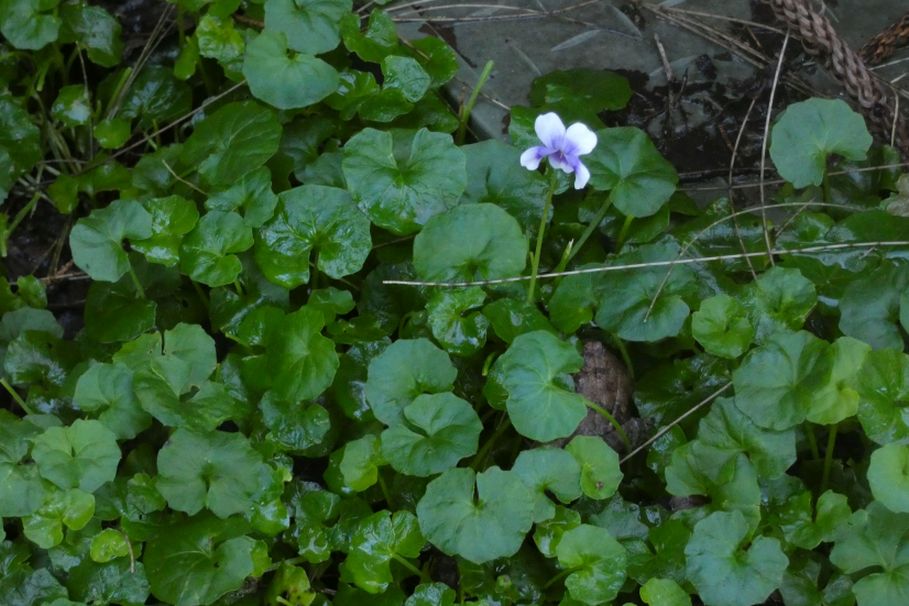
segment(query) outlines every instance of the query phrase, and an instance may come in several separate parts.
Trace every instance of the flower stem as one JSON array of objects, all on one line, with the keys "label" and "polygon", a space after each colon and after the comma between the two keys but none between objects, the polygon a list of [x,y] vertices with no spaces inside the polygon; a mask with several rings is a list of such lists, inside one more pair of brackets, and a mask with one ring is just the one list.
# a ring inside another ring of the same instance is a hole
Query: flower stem
[{"label": "flower stem", "polygon": [[459,126],[456,135],[455,140],[458,145],[463,143],[466,133],[467,125],[480,93],[483,87],[490,76],[495,63],[490,60],[485,65],[470,96],[465,104],[461,106],[459,113]]},{"label": "flower stem", "polygon": [[805,431],[806,438],[808,442],[809,447],[813,460],[820,460],[820,454],[817,443],[817,438],[816,438],[813,426],[809,424],[806,424]]},{"label": "flower stem", "polygon": [[822,493],[827,489],[833,460],[833,454],[835,446],[838,428],[838,425],[832,425],[829,430],[827,444],[825,452],[824,461],[820,491]]},{"label": "flower stem", "polygon": [[36,414],[22,398],[14,388],[4,379],[0,378],[0,384],[10,395],[16,402],[27,414],[32,415]]},{"label": "flower stem", "polygon": [[627,238],[630,228],[635,217],[627,215],[618,235],[617,240],[616,251],[619,252],[623,247]]},{"label": "flower stem", "polygon": [[503,414],[496,428],[493,433],[483,445],[474,458],[469,466],[475,471],[481,471],[493,447],[498,440],[510,426],[510,421],[507,414]]},{"label": "flower stem", "polygon": [[141,299],[146,299],[146,295],[143,287],[134,269],[130,263],[128,272],[130,276],[134,286],[138,294]]},{"label": "flower stem", "polygon": [[[596,229],[598,228],[612,204],[612,196],[610,194],[601,206],[594,218],[590,221],[585,230],[579,238],[574,244],[571,253],[569,254],[565,264],[573,259]],[[558,272],[563,271],[565,267],[561,267],[555,271]]]},{"label": "flower stem", "polygon": [[392,558],[413,574],[422,578],[424,576],[423,572],[406,559],[398,554],[393,552]]},{"label": "flower stem", "polygon": [[539,267],[540,259],[542,252],[542,245],[548,219],[549,211],[552,204],[552,199],[556,185],[556,175],[553,169],[549,171],[550,184],[544,203],[536,240],[535,252],[531,260],[531,277],[528,290],[528,296],[527,300],[530,305],[535,304],[535,290]]},{"label": "flower stem", "polygon": [[628,436],[622,426],[610,412],[604,408],[590,401],[584,402],[588,407],[596,412],[611,424],[622,440],[625,445],[627,452],[632,452],[632,445]]}]

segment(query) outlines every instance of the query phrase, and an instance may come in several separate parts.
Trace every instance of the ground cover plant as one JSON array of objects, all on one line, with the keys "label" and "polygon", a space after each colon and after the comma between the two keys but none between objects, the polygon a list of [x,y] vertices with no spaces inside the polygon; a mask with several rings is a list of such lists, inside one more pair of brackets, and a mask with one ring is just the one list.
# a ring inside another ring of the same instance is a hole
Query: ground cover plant
[{"label": "ground cover plant", "polygon": [[[606,71],[563,71],[538,78],[524,107],[511,108],[510,142],[469,140],[466,127],[475,95],[453,105],[440,90],[457,72],[456,55],[438,38],[401,41],[380,1],[354,7],[349,0],[179,0],[160,17],[177,25],[130,50],[119,22],[103,7],[74,0],[0,0],[0,250],[9,260],[41,226],[60,230],[35,271],[0,281],[0,387],[0,595],[4,604],[252,604],[287,605],[618,604],[738,606],[746,604],[892,605],[909,602],[909,359],[904,352],[909,319],[909,179],[895,170],[896,151],[873,146],[861,117],[840,101],[809,99],[782,110],[770,134],[769,158],[781,180],[754,209],[722,197],[700,204],[678,187],[678,175],[645,132],[612,120],[632,95],[626,79]],[[60,305],[83,287],[79,324]]]}]

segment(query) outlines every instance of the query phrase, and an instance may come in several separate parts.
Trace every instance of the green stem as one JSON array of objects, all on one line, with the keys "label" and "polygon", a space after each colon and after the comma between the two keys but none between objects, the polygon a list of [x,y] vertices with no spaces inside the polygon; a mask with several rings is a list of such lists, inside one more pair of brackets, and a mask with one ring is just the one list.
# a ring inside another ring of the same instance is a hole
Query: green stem
[{"label": "green stem", "polygon": [[380,472],[377,475],[377,480],[384,499],[388,507],[391,508],[392,506],[392,502],[388,488]]},{"label": "green stem", "polygon": [[544,585],[542,589],[545,591],[550,587],[570,574],[575,571],[575,568],[570,568],[561,571],[548,580]]},{"label": "green stem", "polygon": [[510,421],[507,415],[502,415],[498,425],[491,436],[483,445],[471,463],[470,467],[476,471],[480,471],[493,447],[498,440],[510,426]]},{"label": "green stem", "polygon": [[134,286],[141,299],[145,299],[146,295],[143,287],[134,269],[130,263],[128,272],[130,276]]},{"label": "green stem", "polygon": [[820,492],[823,493],[826,489],[829,481],[833,460],[833,454],[835,446],[838,428],[838,425],[834,425],[830,427],[824,459],[824,463],[822,477]]},{"label": "green stem", "polygon": [[621,425],[613,415],[606,409],[590,401],[586,401],[586,405],[608,421],[613,427],[619,435],[625,445],[628,453],[632,451],[632,445],[628,436]]},{"label": "green stem", "polygon": [[13,220],[8,227],[8,231],[11,233],[27,215],[31,213],[41,196],[41,192],[37,191],[29,201],[15,216]]},{"label": "green stem", "polygon": [[16,402],[27,414],[32,415],[36,414],[9,383],[4,379],[0,377],[0,384],[10,395]]},{"label": "green stem", "polygon": [[625,243],[630,228],[635,217],[629,215],[625,217],[625,220],[622,226],[618,235],[617,242],[616,250],[620,252]]},{"label": "green stem", "polygon": [[486,63],[470,96],[467,101],[461,108],[459,112],[459,124],[455,139],[457,144],[463,144],[466,133],[467,125],[480,93],[483,87],[490,76],[495,62],[490,60]]},{"label": "green stem", "polygon": [[418,576],[422,578],[424,576],[422,571],[415,566],[406,559],[396,553],[392,553],[392,558],[403,566],[409,571]]},{"label": "green stem", "polygon": [[829,172],[825,170],[823,177],[823,184],[822,182],[824,203],[830,204],[831,200],[831,190],[830,185]]},{"label": "green stem", "polygon": [[528,290],[527,302],[532,305],[535,303],[535,290],[542,250],[543,239],[548,221],[548,217],[557,180],[554,170],[549,170],[550,183],[543,207],[540,224],[538,230],[535,248],[535,252],[531,260],[531,277]]},{"label": "green stem", "polygon": [[[604,218],[612,204],[612,196],[610,194],[603,203],[595,216],[589,223],[579,239],[574,243],[572,251],[567,260],[568,261],[572,260],[577,253],[578,253],[589,238],[598,227]],[[564,270],[564,267],[560,267],[557,272]]]},{"label": "green stem", "polygon": [[813,460],[820,460],[820,453],[818,447],[817,440],[815,435],[813,426],[809,424],[805,428],[806,439],[807,439],[812,456]]},{"label": "green stem", "polygon": [[207,313],[208,314],[210,310],[210,307],[208,298],[198,282],[191,280],[191,283]]},{"label": "green stem", "polygon": [[244,291],[241,283],[238,277],[237,279],[235,279],[233,284],[235,288],[237,294],[242,297],[244,296]]}]

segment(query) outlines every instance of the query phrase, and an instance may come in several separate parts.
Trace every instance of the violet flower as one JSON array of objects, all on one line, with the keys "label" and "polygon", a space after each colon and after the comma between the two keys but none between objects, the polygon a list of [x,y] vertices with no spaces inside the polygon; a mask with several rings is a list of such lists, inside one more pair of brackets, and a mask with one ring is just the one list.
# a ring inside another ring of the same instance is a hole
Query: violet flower
[{"label": "violet flower", "polygon": [[597,144],[597,135],[585,125],[579,122],[574,123],[566,129],[562,121],[556,113],[550,112],[539,116],[535,119],[535,131],[542,144],[528,149],[522,153],[520,159],[521,165],[529,170],[536,170],[543,159],[548,158],[550,165],[567,173],[575,173],[574,189],[582,189],[590,179],[590,173],[579,157],[591,153]]}]

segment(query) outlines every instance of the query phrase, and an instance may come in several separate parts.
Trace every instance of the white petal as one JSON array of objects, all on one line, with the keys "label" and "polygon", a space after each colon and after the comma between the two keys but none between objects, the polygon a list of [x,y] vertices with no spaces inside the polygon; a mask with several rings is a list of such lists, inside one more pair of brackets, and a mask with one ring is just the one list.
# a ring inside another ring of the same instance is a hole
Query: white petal
[{"label": "white petal", "polygon": [[535,146],[524,151],[520,157],[520,162],[523,167],[529,170],[537,170],[542,159],[546,154],[546,148],[541,146]]},{"label": "white petal", "polygon": [[567,130],[565,136],[565,142],[566,148],[570,148],[576,155],[583,155],[592,152],[597,143],[597,135],[583,123],[578,122],[571,125]]},{"label": "white petal", "polygon": [[554,149],[561,148],[566,132],[564,124],[557,114],[550,112],[539,116],[535,119],[535,131],[544,146]]},{"label": "white petal", "polygon": [[575,173],[574,189],[583,189],[589,181],[591,175],[589,171],[586,166],[582,163],[578,162]]}]

